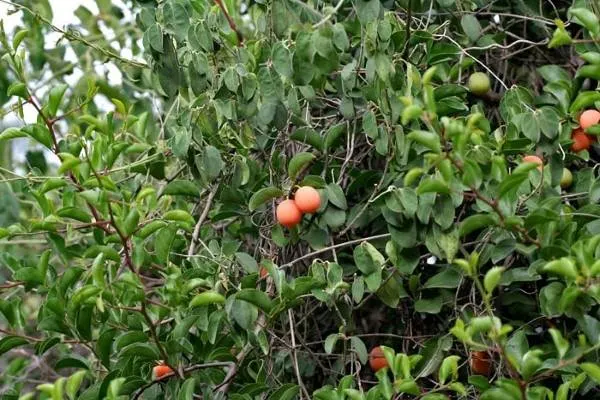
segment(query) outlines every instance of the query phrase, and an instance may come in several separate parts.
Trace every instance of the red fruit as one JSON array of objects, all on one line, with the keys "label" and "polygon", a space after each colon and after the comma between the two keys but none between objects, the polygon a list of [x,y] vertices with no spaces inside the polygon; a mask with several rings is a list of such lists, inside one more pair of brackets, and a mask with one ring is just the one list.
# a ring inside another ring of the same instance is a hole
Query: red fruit
[{"label": "red fruit", "polygon": [[320,196],[317,190],[312,187],[308,186],[304,186],[297,190],[294,196],[294,200],[297,206],[302,212],[307,213],[313,213],[319,209],[321,202]]},{"label": "red fruit", "polygon": [[293,200],[286,199],[277,206],[276,212],[276,216],[279,223],[287,228],[291,228],[297,225],[301,221],[302,217],[302,213]]},{"label": "red fruit", "polygon": [[158,379],[164,376],[173,372],[173,371],[169,366],[162,364],[158,365],[153,368],[153,374],[156,379]]},{"label": "red fruit", "polygon": [[592,143],[592,140],[589,135],[585,134],[582,129],[577,129],[573,132],[572,137],[573,143],[571,147],[571,150],[577,153],[589,149]]},{"label": "red fruit", "polygon": [[268,273],[267,269],[264,267],[260,267],[259,271],[259,275],[261,279],[265,279],[263,278],[267,277]]},{"label": "red fruit", "polygon": [[379,346],[372,349],[369,355],[369,364],[372,370],[376,372],[383,368],[388,367],[388,364],[383,352],[382,348]]},{"label": "red fruit", "polygon": [[491,369],[492,364],[491,359],[489,355],[486,351],[471,351],[470,363],[471,369],[473,373],[478,375],[489,376]]},{"label": "red fruit", "polygon": [[586,110],[580,115],[579,120],[581,128],[584,130],[592,126],[593,125],[600,123],[600,112],[596,110]]},{"label": "red fruit", "polygon": [[538,165],[537,169],[541,171],[543,167],[543,160],[539,157],[535,155],[528,155],[523,157],[523,162],[526,162],[538,164]]}]

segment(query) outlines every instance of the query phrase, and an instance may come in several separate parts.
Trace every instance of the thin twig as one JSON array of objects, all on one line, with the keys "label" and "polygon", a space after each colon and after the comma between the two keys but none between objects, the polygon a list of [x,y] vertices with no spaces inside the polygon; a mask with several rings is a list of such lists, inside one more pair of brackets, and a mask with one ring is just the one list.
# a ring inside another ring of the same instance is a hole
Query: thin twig
[{"label": "thin twig", "polygon": [[304,255],[280,266],[280,268],[288,267],[298,262],[332,250],[348,246],[359,243],[375,240],[381,239],[385,239],[391,237],[391,233],[376,235],[364,238],[361,238],[341,243],[326,247]]},{"label": "thin twig", "polygon": [[295,327],[293,321],[293,317],[291,309],[288,309],[288,316],[290,331],[291,340],[292,348],[292,353],[294,370],[296,375],[298,384],[307,400],[310,399],[310,395],[307,390],[302,380],[299,368],[297,355],[296,348],[295,331]]},{"label": "thin twig", "polygon": [[209,193],[206,200],[205,206],[196,224],[193,232],[191,241],[189,249],[187,254],[189,258],[195,254],[195,247],[200,233],[201,227],[205,220],[212,205],[213,200],[216,194],[218,188],[217,184]]},{"label": "thin twig", "polygon": [[317,29],[328,21],[339,11],[344,2],[344,0],[339,0],[338,4],[336,6],[332,11],[332,12],[318,22],[313,25],[313,29]]}]

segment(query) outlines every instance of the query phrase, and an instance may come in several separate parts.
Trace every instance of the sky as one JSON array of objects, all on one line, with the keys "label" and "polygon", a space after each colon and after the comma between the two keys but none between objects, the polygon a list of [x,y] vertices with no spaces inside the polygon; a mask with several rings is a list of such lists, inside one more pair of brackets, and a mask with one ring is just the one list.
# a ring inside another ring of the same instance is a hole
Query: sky
[{"label": "sky", "polygon": [[[93,13],[97,13],[98,9],[94,0],[49,0],[53,10],[53,24],[58,27],[65,28],[72,24],[76,24],[80,21],[75,17],[74,12],[79,6],[84,6]],[[122,80],[122,73],[111,63],[97,62],[94,66],[96,73],[102,76],[107,76],[108,82],[114,85],[119,85]],[[5,3],[0,2],[0,18],[3,22],[6,30],[9,34],[20,24],[21,17],[21,13],[17,13],[9,15],[8,13],[13,7]],[[24,120],[19,120],[15,114],[9,115],[5,119],[0,121],[0,125],[9,126],[21,126],[25,123],[32,123],[36,121],[37,113],[30,104],[24,107]],[[13,160],[19,162],[23,162],[27,146],[25,142],[21,142],[15,141],[13,147]],[[46,48],[51,48],[61,36],[59,33],[53,32],[46,36]],[[95,101],[98,107],[107,111],[112,110],[114,107],[109,101],[99,97]],[[73,85],[80,79],[82,75],[81,71],[76,71],[72,74],[65,77],[66,83]],[[75,54],[69,49],[65,58],[71,61],[75,61]],[[122,56],[131,57],[131,52],[127,49],[123,49]],[[123,6],[122,0],[113,0],[113,4]],[[50,162],[55,161],[53,155],[48,154],[47,158]],[[38,93],[39,97],[44,93]],[[125,12],[126,7],[122,7]]]}]

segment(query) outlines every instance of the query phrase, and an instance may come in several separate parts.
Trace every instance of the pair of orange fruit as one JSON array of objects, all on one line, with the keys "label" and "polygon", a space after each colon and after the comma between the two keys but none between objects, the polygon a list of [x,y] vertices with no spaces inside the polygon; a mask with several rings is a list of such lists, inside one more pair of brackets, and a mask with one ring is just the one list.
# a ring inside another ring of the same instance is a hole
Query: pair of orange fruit
[{"label": "pair of orange fruit", "polygon": [[572,136],[573,143],[571,147],[571,150],[577,153],[589,149],[594,141],[596,140],[595,136],[589,135],[584,131],[592,126],[600,123],[600,112],[596,110],[586,110],[580,115],[579,119],[580,127],[573,131]]},{"label": "pair of orange fruit", "polygon": [[317,190],[309,186],[303,186],[298,189],[294,195],[294,199],[287,199],[283,201],[277,206],[276,213],[277,221],[282,225],[288,228],[291,228],[299,224],[304,213],[313,213],[317,211],[321,204],[320,196]]},{"label": "pair of orange fruit", "polygon": [[[489,376],[492,368],[492,360],[488,352],[484,351],[472,351],[470,355],[470,364],[472,372],[479,375]],[[379,346],[373,348],[369,354],[369,364],[374,373],[389,366],[381,347]]]}]

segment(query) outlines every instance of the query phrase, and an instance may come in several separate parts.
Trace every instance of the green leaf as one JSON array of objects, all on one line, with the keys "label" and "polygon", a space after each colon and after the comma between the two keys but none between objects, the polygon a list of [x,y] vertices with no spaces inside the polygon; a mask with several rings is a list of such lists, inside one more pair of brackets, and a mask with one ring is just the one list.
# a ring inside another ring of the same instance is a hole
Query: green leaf
[{"label": "green leaf", "polygon": [[196,197],[200,197],[199,187],[192,182],[187,180],[175,180],[167,184],[163,192],[164,195],[183,196]]},{"label": "green leaf", "polygon": [[49,98],[47,108],[49,117],[53,117],[57,115],[56,114],[60,106],[63,99],[65,93],[68,87],[66,84],[60,84],[55,86],[50,90],[49,94]]},{"label": "green leaf", "polygon": [[413,131],[408,134],[407,138],[416,142],[423,146],[424,146],[436,153],[441,153],[441,148],[440,139],[438,135],[434,133],[428,131],[416,130],[418,131]]},{"label": "green leaf", "polygon": [[549,331],[552,337],[554,344],[557,349],[560,358],[563,359],[568,351],[570,346],[569,342],[565,339],[563,337],[559,330],[552,328]]},{"label": "green leaf", "polygon": [[576,74],[577,78],[581,77],[582,78],[588,78],[596,80],[600,80],[600,65],[596,64],[597,65],[585,65],[579,68]]},{"label": "green leaf", "polygon": [[177,224],[170,224],[162,228],[161,228],[156,237],[155,244],[155,248],[156,256],[159,262],[165,265],[169,259],[169,257],[171,250],[178,228]]},{"label": "green leaf", "polygon": [[25,84],[17,81],[13,83],[8,87],[7,91],[7,95],[10,96],[16,96],[20,97],[24,99],[28,99],[29,97],[29,93]]},{"label": "green leaf", "polygon": [[367,136],[375,140],[378,136],[378,130],[376,118],[375,114],[369,110],[364,114],[362,122],[362,127]]},{"label": "green leaf", "polygon": [[123,358],[136,357],[143,359],[150,360],[156,360],[160,359],[160,355],[155,345],[147,343],[135,343],[125,347],[119,354],[119,358]]},{"label": "green leaf", "polygon": [[480,24],[478,20],[475,15],[471,14],[465,14],[461,19],[461,25],[465,33],[469,38],[472,42],[476,42],[481,35],[481,31],[482,29]]},{"label": "green leaf", "polygon": [[208,175],[209,179],[213,180],[217,178],[220,174],[224,166],[224,163],[222,159],[219,151],[216,147],[212,146],[206,146],[204,150],[203,164],[205,169],[206,174]]},{"label": "green leaf", "polygon": [[368,352],[366,347],[364,343],[360,338],[356,336],[352,336],[350,340],[351,340],[351,348],[356,354],[358,358],[363,365],[367,363],[368,359]]},{"label": "green leaf", "polygon": [[156,221],[152,221],[145,225],[138,231],[136,236],[138,236],[143,239],[145,239],[152,234],[162,228],[166,226],[167,224],[166,222],[158,220],[154,220]]},{"label": "green leaf", "polygon": [[346,198],[342,189],[339,185],[335,183],[331,183],[326,186],[326,191],[329,201],[337,207],[343,210],[347,210],[347,203]]},{"label": "green leaf", "polygon": [[83,370],[84,371],[77,371],[67,379],[66,384],[66,393],[69,399],[75,399],[78,391],[80,387],[83,380],[87,374],[87,371]]},{"label": "green leaf", "polygon": [[458,362],[461,357],[453,355],[454,356],[449,356],[445,358],[442,362],[439,372],[439,380],[441,384],[445,384],[448,378],[450,377],[452,382],[458,378]]},{"label": "green leaf", "polygon": [[256,210],[258,207],[275,198],[282,197],[285,193],[280,189],[273,186],[261,189],[252,195],[249,202],[248,207],[251,212]]},{"label": "green leaf", "polygon": [[569,111],[570,113],[574,113],[586,108],[594,104],[595,102],[600,101],[600,92],[594,91],[580,91],[574,101],[571,104]]},{"label": "green leaf", "polygon": [[39,124],[35,124],[33,125],[29,125],[22,128],[21,130],[29,136],[36,141],[40,143],[49,149],[52,149],[52,144],[53,144],[51,135],[47,127]]},{"label": "green leaf", "polygon": [[291,55],[289,49],[281,42],[276,42],[273,46],[271,54],[272,63],[274,68],[277,73],[287,78],[291,78],[293,74],[293,68]]},{"label": "green leaf", "polygon": [[462,221],[459,228],[459,233],[460,237],[466,236],[472,232],[480,229],[486,227],[495,226],[496,222],[494,218],[490,215],[486,214],[478,214],[468,217]]},{"label": "green leaf", "polygon": [[458,287],[462,278],[462,274],[454,268],[450,267],[445,267],[442,271],[428,279],[423,286],[423,288],[428,289],[441,288],[454,289]]},{"label": "green leaf", "polygon": [[214,304],[223,304],[225,301],[225,297],[222,295],[214,291],[206,291],[195,296],[190,302],[189,307],[197,307],[209,305]]},{"label": "green leaf", "polygon": [[427,193],[433,193],[448,194],[450,193],[450,189],[447,183],[440,179],[432,178],[427,178],[422,181],[417,188],[416,191],[417,194],[420,195]]},{"label": "green leaf", "polygon": [[177,221],[192,225],[195,223],[194,217],[188,212],[184,210],[171,210],[166,212],[163,216],[164,219],[168,221]]},{"label": "green leaf", "polygon": [[332,354],[332,353],[334,349],[335,345],[340,337],[340,335],[338,334],[329,334],[325,340],[324,345],[324,349],[327,354]]},{"label": "green leaf", "polygon": [[596,363],[586,362],[580,365],[581,369],[593,380],[598,384],[600,384],[600,365],[599,367]]},{"label": "green leaf", "polygon": [[569,280],[573,280],[577,279],[578,275],[578,271],[576,265],[569,257],[563,257],[559,259],[552,261],[546,264],[543,268],[544,271],[548,271],[561,276]]},{"label": "green leaf", "polygon": [[307,127],[301,127],[296,129],[294,133],[289,137],[293,140],[308,144],[312,146],[319,151],[323,151],[324,146],[323,139],[314,129]]},{"label": "green leaf", "polygon": [[[296,399],[300,389],[298,385],[289,383],[291,384],[285,384],[271,394],[269,398],[271,400],[291,400]],[[377,0],[372,0],[375,1]]]},{"label": "green leaf", "polygon": [[235,256],[237,260],[242,266],[247,273],[257,273],[258,271],[258,265],[256,261],[253,257],[246,253],[242,252],[237,252],[236,251]]},{"label": "green leaf", "polygon": [[306,152],[300,152],[295,155],[290,161],[288,167],[288,175],[291,180],[295,180],[298,175],[314,160],[317,158],[314,154]]},{"label": "green leaf", "polygon": [[178,393],[177,400],[193,400],[193,397],[196,383],[195,378],[191,377],[187,379],[184,382],[181,386]]},{"label": "green leaf", "polygon": [[0,339],[0,356],[12,349],[21,346],[25,345],[29,343],[25,338],[17,336],[12,336],[8,335]]},{"label": "green leaf", "polygon": [[324,150],[328,150],[332,149],[334,145],[346,130],[346,124],[340,123],[330,127],[327,131],[325,135],[324,144]]},{"label": "green leaf", "polygon": [[14,127],[10,127],[1,132],[0,135],[0,141],[13,139],[16,138],[26,137],[28,135],[20,129]]},{"label": "green leaf", "polygon": [[[376,293],[377,297],[386,305],[391,308],[396,308],[402,298],[408,297],[408,294],[404,288],[402,279],[397,272],[393,271],[394,276],[390,277],[387,273],[383,280],[384,283],[380,286]],[[360,285],[361,288],[364,292],[364,285],[361,280]],[[354,298],[354,283],[352,288]],[[360,279],[361,278],[356,278],[355,283]]]},{"label": "green leaf", "polygon": [[265,312],[269,314],[273,307],[273,303],[269,297],[265,292],[255,289],[243,289],[236,294],[236,298],[242,300],[246,301],[256,306]]},{"label": "green leaf", "polygon": [[77,357],[66,357],[61,359],[56,363],[54,367],[56,370],[66,368],[79,368],[83,369],[88,370],[90,369],[88,365],[84,359]]},{"label": "green leaf", "polygon": [[441,310],[443,303],[441,296],[438,296],[433,298],[427,299],[423,298],[416,301],[414,305],[415,311],[420,313],[439,314]]},{"label": "green leaf", "polygon": [[569,11],[569,15],[574,18],[574,22],[583,26],[589,31],[597,36],[600,32],[600,22],[597,16],[590,10],[586,8],[570,8]]},{"label": "green leaf", "polygon": [[486,274],[484,278],[484,287],[487,293],[491,295],[499,283],[502,277],[502,273],[504,272],[505,268],[501,267],[491,267]]},{"label": "green leaf", "polygon": [[161,28],[158,24],[152,24],[144,33],[144,40],[148,42],[153,50],[160,53],[163,53],[163,41],[164,35]]},{"label": "green leaf", "polygon": [[22,29],[15,33],[15,34],[12,41],[12,45],[14,50],[18,50],[17,49],[22,41],[27,37],[30,31],[26,29]]}]

